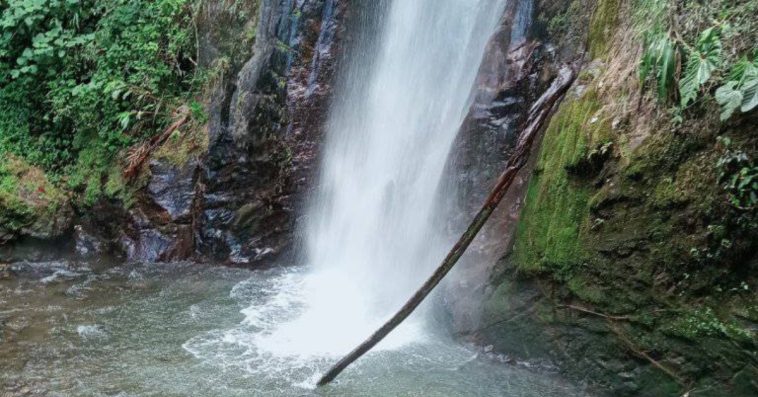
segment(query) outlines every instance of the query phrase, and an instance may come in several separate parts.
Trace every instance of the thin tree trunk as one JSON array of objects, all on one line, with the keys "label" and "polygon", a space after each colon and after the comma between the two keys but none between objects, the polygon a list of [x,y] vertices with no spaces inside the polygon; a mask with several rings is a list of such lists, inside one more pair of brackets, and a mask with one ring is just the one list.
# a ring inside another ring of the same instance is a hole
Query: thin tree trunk
[{"label": "thin tree trunk", "polygon": [[329,370],[318,382],[318,386],[322,386],[330,382],[349,365],[373,347],[410,315],[453,267],[471,243],[504,196],[515,178],[518,172],[527,162],[531,146],[542,127],[548,119],[554,106],[563,95],[574,80],[576,74],[570,66],[564,66],[549,88],[535,103],[530,110],[529,116],[514,153],[508,161],[506,169],[500,176],[495,186],[467,229],[462,235],[436,270],[398,312],[367,339],[333,366]]}]

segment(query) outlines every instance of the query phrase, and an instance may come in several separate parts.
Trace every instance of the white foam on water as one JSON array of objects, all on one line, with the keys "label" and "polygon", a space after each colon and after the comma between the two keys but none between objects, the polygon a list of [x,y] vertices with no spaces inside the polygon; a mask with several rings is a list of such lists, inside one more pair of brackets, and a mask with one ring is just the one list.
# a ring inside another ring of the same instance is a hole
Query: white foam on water
[{"label": "white foam on water", "polygon": [[107,334],[105,330],[101,325],[95,324],[89,324],[87,325],[78,325],[76,329],[78,335],[83,339],[102,339],[107,337]]},{"label": "white foam on water", "polygon": [[[261,350],[278,357],[325,357],[343,354],[353,348],[378,327],[382,319],[365,310],[369,306],[365,292],[352,283],[348,276],[332,271],[321,271],[298,276],[298,281],[291,278],[280,281],[279,292],[266,305],[253,305],[241,311],[246,315],[245,323],[262,329],[255,337],[255,345]],[[406,324],[377,346],[376,350],[393,349],[420,339],[423,334],[420,322]],[[301,308],[301,313],[290,319],[283,318],[292,313],[292,308]]]},{"label": "white foam on water", "polygon": [[[434,217],[441,198],[455,193],[441,187],[444,166],[471,100],[470,94],[489,38],[497,26],[507,0],[387,0],[376,3],[388,7],[380,12],[378,35],[358,44],[360,51],[348,60],[329,112],[317,190],[307,210],[304,253],[308,271],[286,271],[276,277],[255,277],[234,287],[230,297],[240,300],[244,320],[232,329],[211,331],[185,342],[184,348],[198,358],[223,366],[240,366],[249,372],[286,378],[298,385],[310,385],[312,378],[375,331],[408,298],[444,256],[450,244]],[[428,341],[423,315],[414,315],[371,351],[375,352]]]}]

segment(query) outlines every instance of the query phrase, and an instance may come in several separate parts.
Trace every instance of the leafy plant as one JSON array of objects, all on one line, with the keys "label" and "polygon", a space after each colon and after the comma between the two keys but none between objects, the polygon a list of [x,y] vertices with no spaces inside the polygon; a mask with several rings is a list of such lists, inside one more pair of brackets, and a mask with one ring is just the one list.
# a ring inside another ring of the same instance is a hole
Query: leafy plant
[{"label": "leafy plant", "polygon": [[[643,88],[649,79],[655,81],[657,97],[663,102],[676,98],[678,106],[671,110],[674,122],[681,122],[686,115],[685,110],[694,104],[699,97],[712,98],[721,106],[721,120],[727,120],[738,110],[743,113],[755,109],[758,104],[758,84],[756,76],[758,61],[754,38],[758,28],[758,22],[754,17],[758,7],[758,1],[730,2],[723,0],[702,2],[663,0],[636,0],[634,26],[643,39],[643,50],[638,71]],[[676,84],[677,89],[675,93],[670,89]]]},{"label": "leafy plant", "polygon": [[744,210],[755,208],[758,204],[758,167],[744,151],[732,149],[729,138],[721,137],[719,140],[720,145],[724,147],[725,151],[721,158],[718,160],[717,167],[719,171],[718,180],[727,194],[730,203],[735,207],[739,209]]},{"label": "leafy plant", "polygon": [[688,47],[688,51],[687,62],[682,76],[679,82],[679,89],[681,106],[686,107],[697,98],[699,92],[702,85],[706,83],[711,77],[712,73],[722,64],[721,51],[722,53],[722,46],[720,38],[720,29],[717,27],[710,27],[702,32],[697,42],[696,47]]},{"label": "leafy plant", "polygon": [[758,104],[758,57],[752,62],[743,57],[731,70],[728,81],[716,90],[715,97],[717,101],[722,107],[722,112],[720,117],[722,121],[726,120],[731,117],[738,108],[743,113],[753,110]]},{"label": "leafy plant", "polygon": [[53,176],[68,180],[69,185],[93,197],[98,195],[109,170],[122,150],[161,131],[170,123],[173,110],[190,101],[203,80],[196,78],[195,61],[190,58],[196,54],[193,24],[193,0],[0,0],[0,75],[6,77],[0,81],[0,131],[0,156],[7,152],[24,158],[31,163],[42,167]]},{"label": "leafy plant", "polygon": [[654,75],[657,83],[657,93],[659,98],[664,100],[669,97],[669,91],[674,81],[674,74],[676,67],[676,47],[675,43],[666,32],[647,36],[645,48],[639,70],[639,77],[642,85],[650,75]]}]

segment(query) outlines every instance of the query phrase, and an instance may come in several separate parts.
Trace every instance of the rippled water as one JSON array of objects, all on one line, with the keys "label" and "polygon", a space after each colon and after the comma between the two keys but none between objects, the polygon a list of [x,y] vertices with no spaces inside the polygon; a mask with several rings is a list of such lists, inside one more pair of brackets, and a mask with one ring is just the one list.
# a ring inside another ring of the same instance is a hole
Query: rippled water
[{"label": "rippled water", "polygon": [[182,263],[163,265],[128,265],[112,268],[95,269],[58,263],[16,265],[17,280],[0,281],[0,395],[61,396],[470,396],[578,396],[586,394],[549,373],[519,365],[504,364],[427,329],[410,327],[400,334],[414,337],[392,339],[351,366],[333,385],[315,390],[313,386],[317,376],[338,358],[322,349],[316,336],[308,343],[289,338],[286,333],[276,332],[300,316],[303,306],[304,273],[298,268],[251,271]]}]

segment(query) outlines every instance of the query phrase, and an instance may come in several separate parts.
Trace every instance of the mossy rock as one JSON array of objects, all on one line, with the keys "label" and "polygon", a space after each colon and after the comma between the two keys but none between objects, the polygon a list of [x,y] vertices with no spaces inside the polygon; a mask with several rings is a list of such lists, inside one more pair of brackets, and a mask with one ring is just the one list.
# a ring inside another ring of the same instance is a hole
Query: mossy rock
[{"label": "mossy rock", "polygon": [[42,239],[47,239],[60,236],[70,229],[73,215],[68,196],[49,180],[48,176],[39,168],[32,166],[21,159],[6,153],[5,158],[0,164],[0,242],[26,236]]},{"label": "mossy rock", "polygon": [[588,44],[591,58],[600,58],[607,54],[609,45],[611,42],[610,38],[615,32],[616,26],[619,16],[620,0],[599,0],[595,10],[590,21]]},{"label": "mossy rock", "polygon": [[198,125],[195,121],[187,126],[173,132],[166,141],[152,154],[152,158],[163,161],[179,167],[186,165],[191,159],[200,157],[206,153],[208,149],[209,142],[207,125]]}]

